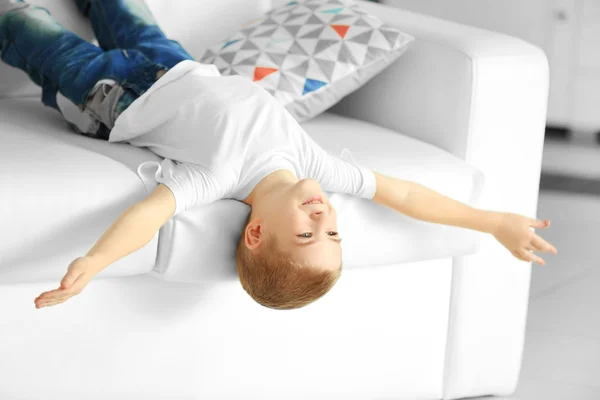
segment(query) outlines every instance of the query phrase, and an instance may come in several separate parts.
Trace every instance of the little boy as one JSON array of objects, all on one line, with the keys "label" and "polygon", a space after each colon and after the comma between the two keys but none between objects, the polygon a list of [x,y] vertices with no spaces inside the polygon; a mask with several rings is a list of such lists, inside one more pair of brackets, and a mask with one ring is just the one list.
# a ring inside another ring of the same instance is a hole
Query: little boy
[{"label": "little boy", "polygon": [[514,214],[474,209],[416,183],[388,177],[351,162],[329,155],[311,139],[287,110],[261,86],[241,76],[222,76],[215,66],[196,62],[178,42],[166,38],[143,0],[75,0],[80,11],[89,18],[100,46],[95,46],[61,27],[45,9],[17,0],[0,0],[0,52],[5,62],[26,72],[42,89],[42,103],[58,110],[78,133],[110,142],[123,141],[135,146],[146,147],[164,158],[155,176],[159,185],[148,197],[127,209],[85,255],[74,260],[57,289],[43,293],[34,300],[37,308],[59,304],[79,293],[96,274],[117,260],[146,245],[165,222],[185,210],[225,198],[236,199],[252,207],[236,250],[237,270],[242,286],[253,299],[263,306],[275,309],[295,309],[312,303],[330,290],[341,274],[341,239],[337,232],[337,214],[323,191],[342,192],[369,199],[420,220],[463,227],[491,234],[518,259],[545,264],[533,251],[550,251],[556,254],[556,249],[529,229],[548,227],[550,223]]}]

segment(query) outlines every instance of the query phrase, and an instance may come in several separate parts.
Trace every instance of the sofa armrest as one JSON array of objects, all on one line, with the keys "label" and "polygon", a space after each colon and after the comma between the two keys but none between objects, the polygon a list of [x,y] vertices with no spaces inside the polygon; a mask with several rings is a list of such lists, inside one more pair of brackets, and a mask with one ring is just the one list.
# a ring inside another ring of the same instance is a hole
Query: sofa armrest
[{"label": "sofa armrest", "polygon": [[[522,138],[524,132],[540,141],[546,117],[549,79],[548,62],[543,50],[518,38],[456,23],[364,0],[356,0],[357,4],[390,25],[415,37],[414,41],[402,56],[356,91],[347,96],[327,111],[374,123],[437,146],[465,160],[475,156],[470,154],[481,139],[502,131],[501,137]],[[512,132],[504,132],[505,127],[510,127]]]},{"label": "sofa armrest", "polygon": [[[401,57],[355,92],[348,95],[328,111],[373,123],[437,146],[461,158],[485,174],[485,188],[477,203],[478,208],[516,213],[536,218],[549,82],[549,70],[546,56],[541,49],[516,38],[376,3],[357,0],[357,4],[387,23],[417,38]],[[531,264],[517,260],[491,235],[481,233],[479,254],[454,258],[444,389],[444,399],[485,395],[509,395],[515,390],[520,370],[529,295]]]}]

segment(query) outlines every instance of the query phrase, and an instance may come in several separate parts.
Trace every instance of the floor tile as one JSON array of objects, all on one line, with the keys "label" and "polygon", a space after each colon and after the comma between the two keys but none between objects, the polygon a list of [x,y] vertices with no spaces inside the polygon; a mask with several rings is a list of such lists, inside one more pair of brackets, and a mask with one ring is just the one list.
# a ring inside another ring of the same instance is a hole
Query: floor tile
[{"label": "floor tile", "polygon": [[[571,282],[548,293],[531,298],[528,309],[527,330],[561,334],[582,337],[600,339],[600,269],[596,266],[587,271]],[[600,351],[596,356],[600,359]],[[598,377],[600,382],[600,369]]]},{"label": "floor tile", "polygon": [[535,379],[530,378],[528,379],[521,379],[514,393],[509,396],[486,396],[465,398],[465,400],[596,400],[600,399],[600,388],[596,386],[569,383],[561,381],[555,381],[547,378]]},{"label": "floor tile", "polygon": [[573,336],[528,330],[526,336],[526,340],[520,379],[524,382],[549,380],[574,385],[592,386],[600,391],[600,339]]},{"label": "floor tile", "polygon": [[578,280],[587,279],[592,270],[598,267],[598,262],[594,260],[586,260],[568,259],[559,255],[553,256],[540,255],[546,260],[546,265],[542,266],[533,263],[532,267],[529,298],[531,303],[539,298],[544,297],[578,281]]},{"label": "floor tile", "polygon": [[[600,388],[591,386],[580,385],[554,381],[546,379],[534,380],[523,380],[519,385],[513,396],[506,399],[517,400],[596,400],[600,399]],[[493,396],[490,400],[497,400]]]},{"label": "floor tile", "polygon": [[530,299],[537,298],[578,279],[583,279],[590,269],[595,268],[600,264],[595,260],[600,260],[600,248],[597,244],[597,239],[600,235],[600,197],[565,194],[541,191],[539,197],[537,217],[543,219],[551,219],[550,227],[542,229],[536,229],[536,233],[558,249],[558,255],[542,252],[537,254],[546,260],[546,266],[532,265],[532,273],[530,291]]},{"label": "floor tile", "polygon": [[528,379],[530,380],[521,380],[514,394],[510,396],[490,396],[474,397],[466,398],[469,400],[596,400],[600,399],[600,388],[592,386],[581,385],[555,381],[548,379]]}]

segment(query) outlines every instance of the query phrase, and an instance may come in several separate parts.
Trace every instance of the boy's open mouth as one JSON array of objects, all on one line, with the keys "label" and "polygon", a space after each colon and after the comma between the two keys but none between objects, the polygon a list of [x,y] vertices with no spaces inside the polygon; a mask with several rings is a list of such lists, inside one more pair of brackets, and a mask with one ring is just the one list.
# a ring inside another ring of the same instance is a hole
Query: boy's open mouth
[{"label": "boy's open mouth", "polygon": [[323,204],[323,202],[321,196],[317,195],[310,198],[310,199],[303,203],[302,204],[302,205],[311,204]]}]

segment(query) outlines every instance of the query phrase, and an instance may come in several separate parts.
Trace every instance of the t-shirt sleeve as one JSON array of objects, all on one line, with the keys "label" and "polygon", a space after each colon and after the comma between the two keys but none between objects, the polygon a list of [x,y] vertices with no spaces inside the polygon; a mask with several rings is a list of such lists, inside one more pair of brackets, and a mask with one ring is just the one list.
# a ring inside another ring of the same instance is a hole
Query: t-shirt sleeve
[{"label": "t-shirt sleeve", "polygon": [[308,168],[312,171],[311,175],[315,176],[324,191],[343,193],[351,194],[358,197],[369,199],[373,199],[376,191],[376,178],[373,171],[357,163],[352,156],[346,157],[338,157],[330,154],[321,148],[313,147],[312,157],[308,161],[314,165]]},{"label": "t-shirt sleeve", "polygon": [[165,158],[162,162],[150,161],[140,164],[137,171],[147,187],[155,187],[157,183],[162,183],[170,189],[174,196],[176,204],[174,216],[182,212],[200,205],[214,202],[221,198],[220,195],[219,187],[213,175],[207,170],[198,165],[186,163],[181,163]]}]

